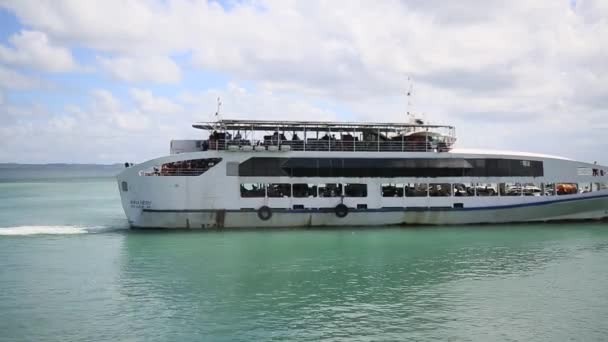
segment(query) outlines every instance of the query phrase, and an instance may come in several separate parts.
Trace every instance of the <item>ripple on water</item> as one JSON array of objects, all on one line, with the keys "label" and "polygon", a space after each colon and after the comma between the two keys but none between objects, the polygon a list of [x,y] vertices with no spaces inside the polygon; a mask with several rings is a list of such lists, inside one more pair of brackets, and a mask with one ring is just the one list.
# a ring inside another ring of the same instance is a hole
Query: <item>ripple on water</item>
[{"label": "ripple on water", "polygon": [[48,226],[42,225],[32,225],[28,226],[0,227],[0,236],[20,236],[43,235],[72,235],[76,234],[99,233],[120,229],[118,228],[103,226],[86,226],[64,225],[52,225]]}]

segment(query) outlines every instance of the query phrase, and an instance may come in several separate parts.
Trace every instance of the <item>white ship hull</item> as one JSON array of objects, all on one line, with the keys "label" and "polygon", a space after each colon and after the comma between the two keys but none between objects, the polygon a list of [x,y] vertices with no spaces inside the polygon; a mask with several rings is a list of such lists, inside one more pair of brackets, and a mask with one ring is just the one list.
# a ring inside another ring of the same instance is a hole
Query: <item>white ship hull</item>
[{"label": "white ship hull", "polygon": [[[436,179],[404,178],[397,179],[349,178],[300,178],[280,177],[264,179],[257,177],[244,177],[229,173],[230,163],[237,165],[253,154],[209,151],[181,154],[157,159],[127,169],[117,177],[123,206],[131,227],[136,228],[166,228],[189,229],[307,227],[372,226],[405,225],[447,225],[561,221],[568,220],[600,220],[608,217],[608,190],[602,186],[589,193],[579,192],[562,196],[530,196],[458,197],[453,195],[446,197],[415,197],[383,198],[378,190],[383,182],[440,182]],[[370,193],[364,198],[335,197],[331,198],[241,198],[238,185],[244,182],[273,183],[366,183]],[[552,182],[567,181],[591,184],[608,180],[590,175],[576,175],[577,168],[595,166],[568,160],[526,156],[544,162],[545,173],[542,178],[517,178],[517,182]],[[181,176],[167,177],[142,175],[142,171],[163,163],[197,158],[223,158],[222,162],[200,176]],[[422,157],[448,158],[487,157],[489,155],[456,153],[397,153],[401,158]],[[439,180],[446,183],[478,182],[482,183],[512,181],[499,178],[472,178],[452,177]],[[343,203],[349,210],[343,218],[336,215],[335,207]],[[361,154],[356,157],[376,158],[394,154],[375,153]],[[271,213],[270,218],[262,219],[258,210],[263,207],[268,207]],[[308,152],[283,152],[280,157],[306,156]],[[269,152],[261,152],[254,156],[277,156]],[[334,153],[328,152],[324,156],[332,157]],[[339,152],[334,155],[344,157]]]},{"label": "white ship hull", "polygon": [[496,224],[501,223],[566,221],[579,220],[598,220],[608,217],[608,196],[600,198],[582,199],[576,202],[556,203],[549,203],[536,206],[528,206],[511,208],[464,210],[459,209],[442,211],[436,210],[397,211],[393,210],[365,210],[350,212],[345,218],[339,218],[332,212],[285,210],[275,211],[270,219],[266,221],[259,220],[256,211],[144,211],[131,226],[135,228],[167,228],[190,229],[229,228],[268,228],[291,227],[331,227],[384,226],[397,225],[401,226],[416,225]]}]

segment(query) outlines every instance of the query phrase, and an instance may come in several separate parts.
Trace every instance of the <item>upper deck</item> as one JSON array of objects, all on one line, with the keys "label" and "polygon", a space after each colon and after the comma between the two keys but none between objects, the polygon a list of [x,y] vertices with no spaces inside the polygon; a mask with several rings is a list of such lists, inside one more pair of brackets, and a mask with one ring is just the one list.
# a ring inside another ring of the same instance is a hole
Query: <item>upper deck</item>
[{"label": "upper deck", "polygon": [[201,149],[241,151],[263,150],[274,151],[334,151],[355,152],[359,151],[372,152],[410,152],[414,151],[423,152],[443,152],[450,151],[456,139],[454,126],[436,125],[427,125],[420,122],[412,124],[394,123],[321,122],[317,121],[277,121],[255,120],[221,120],[216,122],[204,122],[193,124],[194,128],[205,130],[209,132],[209,138],[201,142]]}]

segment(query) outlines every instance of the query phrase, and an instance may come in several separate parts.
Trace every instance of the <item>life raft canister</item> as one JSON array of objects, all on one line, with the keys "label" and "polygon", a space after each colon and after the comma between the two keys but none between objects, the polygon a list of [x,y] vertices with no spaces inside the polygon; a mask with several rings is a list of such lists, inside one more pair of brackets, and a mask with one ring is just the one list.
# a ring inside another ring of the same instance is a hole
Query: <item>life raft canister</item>
[{"label": "life raft canister", "polygon": [[334,209],[335,215],[340,218],[346,217],[348,213],[349,210],[347,206],[343,204],[338,204]]},{"label": "life raft canister", "polygon": [[264,221],[268,220],[272,217],[272,213],[271,209],[267,206],[263,206],[258,209],[257,214],[259,218],[260,219]]}]

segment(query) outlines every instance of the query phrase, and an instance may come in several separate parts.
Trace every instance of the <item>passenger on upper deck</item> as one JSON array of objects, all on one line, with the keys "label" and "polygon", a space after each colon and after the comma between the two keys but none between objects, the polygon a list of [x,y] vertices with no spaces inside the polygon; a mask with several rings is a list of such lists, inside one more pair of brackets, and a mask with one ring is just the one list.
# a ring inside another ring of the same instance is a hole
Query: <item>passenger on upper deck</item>
[{"label": "passenger on upper deck", "polygon": [[348,134],[343,134],[341,137],[342,140],[345,141],[354,141],[359,139],[354,139],[356,138],[352,136],[354,135]]}]

